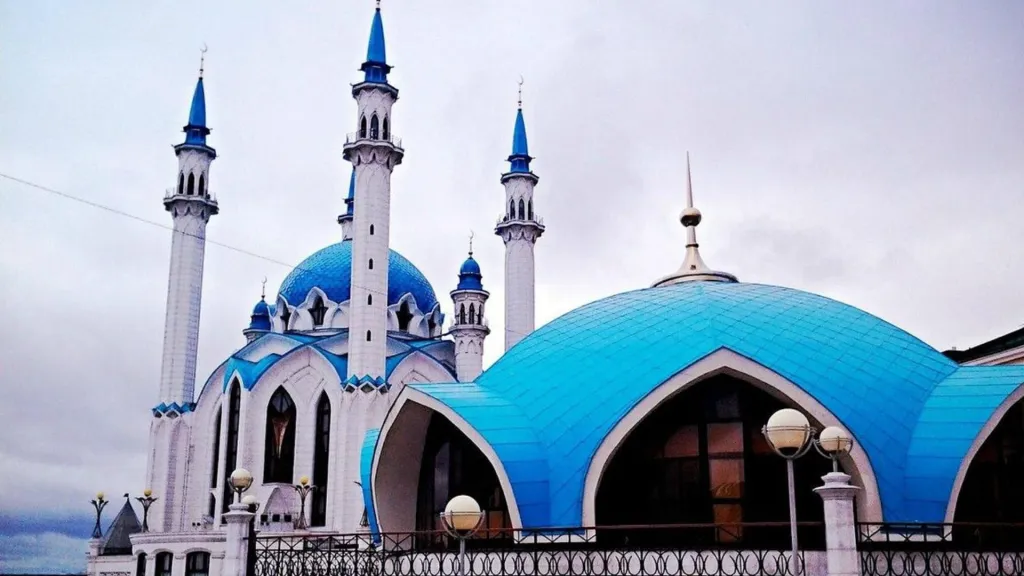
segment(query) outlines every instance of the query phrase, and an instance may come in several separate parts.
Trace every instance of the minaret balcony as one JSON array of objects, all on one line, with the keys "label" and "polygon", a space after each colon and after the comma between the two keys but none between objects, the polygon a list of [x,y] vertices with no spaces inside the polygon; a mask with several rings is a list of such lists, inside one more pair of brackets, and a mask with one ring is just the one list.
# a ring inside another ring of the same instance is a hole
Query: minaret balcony
[{"label": "minaret balcony", "polygon": [[354,132],[346,135],[345,148],[359,144],[367,143],[391,147],[398,150],[403,150],[401,138],[391,134],[386,135],[376,134],[369,132],[364,133],[360,132]]},{"label": "minaret balcony", "polygon": [[542,231],[546,229],[545,227],[543,218],[530,218],[510,217],[507,215],[500,215],[496,223],[496,228],[510,227],[516,225],[535,227]]},{"label": "minaret balcony", "polygon": [[163,202],[166,208],[170,210],[172,205],[181,202],[193,202],[205,205],[210,208],[210,214],[217,214],[219,210],[218,202],[215,195],[211,194],[207,188],[202,195],[196,194],[179,193],[176,187],[166,189]]}]

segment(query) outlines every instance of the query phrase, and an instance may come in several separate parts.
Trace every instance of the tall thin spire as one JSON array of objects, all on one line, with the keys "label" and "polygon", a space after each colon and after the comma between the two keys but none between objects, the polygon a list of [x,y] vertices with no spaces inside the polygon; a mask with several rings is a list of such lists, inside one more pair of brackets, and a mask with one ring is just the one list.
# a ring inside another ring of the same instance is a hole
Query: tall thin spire
[{"label": "tall thin spire", "polygon": [[530,173],[530,161],[533,159],[529,155],[525,122],[522,109],[522,93],[523,79],[521,75],[518,84],[518,92],[517,113],[514,128],[512,148],[512,153],[507,159],[510,163],[509,173]]},{"label": "tall thin spire", "polygon": [[737,282],[736,277],[731,274],[710,269],[703,260],[699,252],[699,247],[696,237],[696,228],[702,220],[702,213],[694,206],[691,169],[688,151],[686,157],[687,181],[686,188],[686,206],[680,216],[680,221],[686,229],[687,238],[686,253],[682,266],[673,274],[654,282],[653,287],[665,286],[690,281],[704,281]]},{"label": "tall thin spire", "polygon": [[369,82],[387,84],[387,76],[391,68],[387,63],[384,31],[379,0],[378,0],[371,26],[366,59],[360,69],[365,72],[364,81]]}]

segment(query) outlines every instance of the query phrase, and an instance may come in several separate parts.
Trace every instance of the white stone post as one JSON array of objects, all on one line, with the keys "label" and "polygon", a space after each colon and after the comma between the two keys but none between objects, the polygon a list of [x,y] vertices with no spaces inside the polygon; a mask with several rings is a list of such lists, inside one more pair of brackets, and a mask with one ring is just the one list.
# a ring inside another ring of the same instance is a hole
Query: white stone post
[{"label": "white stone post", "polygon": [[850,484],[850,476],[840,472],[832,472],[823,477],[824,485],[813,490],[824,500],[824,519],[826,534],[827,570],[828,576],[860,576],[860,558],[857,548],[857,534],[854,511],[855,496],[859,488]]},{"label": "white stone post", "polygon": [[223,518],[227,524],[226,531],[225,552],[221,576],[245,576],[248,557],[248,544],[247,539],[249,532],[249,526],[251,519],[256,515],[248,511],[248,505],[236,503],[229,506],[229,512],[224,514]]}]

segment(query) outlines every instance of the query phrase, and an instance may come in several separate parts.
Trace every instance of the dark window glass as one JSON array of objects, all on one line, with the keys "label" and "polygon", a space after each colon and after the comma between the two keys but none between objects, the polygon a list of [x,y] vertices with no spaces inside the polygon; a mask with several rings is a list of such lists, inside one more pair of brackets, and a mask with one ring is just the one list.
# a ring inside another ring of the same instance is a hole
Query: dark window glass
[{"label": "dark window glass", "polygon": [[137,558],[135,576],[145,576],[147,559],[147,554],[143,552],[139,554]]},{"label": "dark window glass", "polygon": [[469,307],[469,318],[471,323],[475,323],[476,319],[475,305],[472,302]]},{"label": "dark window glass", "polygon": [[209,498],[207,515],[211,517],[215,516],[216,504],[216,500],[213,492],[216,488],[219,475],[218,474],[221,427],[222,412],[218,412],[215,420],[213,453],[211,465],[210,483],[211,493]]},{"label": "dark window glass", "polygon": [[367,297],[367,305],[372,305],[372,294],[368,294]]},{"label": "dark window glass", "polygon": [[533,216],[532,199],[528,202],[527,207],[527,219],[529,220],[533,220]]},{"label": "dark window glass", "polygon": [[179,195],[184,193],[184,176],[183,174],[179,174],[179,178],[178,183],[177,192]]},{"label": "dark window glass", "polygon": [[519,201],[518,210],[519,218],[522,219],[526,217],[525,203],[521,198]]},{"label": "dark window glass", "polygon": [[312,526],[326,526],[326,515],[327,493],[331,414],[331,407],[327,392],[322,392],[317,407],[317,425],[314,442],[313,487],[310,516]]},{"label": "dark window glass", "polygon": [[413,318],[413,314],[411,312],[407,301],[402,303],[402,304],[396,315],[398,323],[398,329],[401,331],[408,331],[410,323]]},{"label": "dark window glass", "polygon": [[1011,407],[979,449],[971,461],[958,496],[954,518],[954,522],[995,523],[1024,523],[1024,492],[1021,488],[1020,480],[1024,475],[1024,400]]},{"label": "dark window glass", "polygon": [[155,558],[155,576],[171,576],[173,565],[173,555],[169,552],[159,552]]},{"label": "dark window glass", "polygon": [[389,140],[390,135],[389,128],[389,121],[387,117],[384,117],[382,124],[382,136],[384,140]]},{"label": "dark window glass", "polygon": [[264,483],[291,483],[293,475],[296,420],[296,408],[289,394],[281,387],[273,393],[267,408],[266,440],[265,444]]},{"label": "dark window glass", "polygon": [[373,114],[371,118],[370,125],[370,139],[379,139],[379,121],[377,115]]},{"label": "dark window glass", "polygon": [[463,304],[460,304],[459,317],[459,323],[461,324],[465,324],[466,322],[466,310],[464,302]]},{"label": "dark window glass", "polygon": [[515,205],[514,200],[510,200],[509,209],[509,214],[510,218],[514,219],[516,218]]},{"label": "dark window glass", "polygon": [[200,174],[199,180],[198,191],[198,195],[201,196],[205,196],[205,183],[204,176]]},{"label": "dark window glass", "polygon": [[367,122],[365,116],[363,116],[360,121],[359,138],[366,138],[367,134]]},{"label": "dark window glass", "polygon": [[225,473],[221,475],[223,484],[221,508],[222,512],[227,512],[232,500],[233,492],[227,477],[235,468],[237,464],[237,459],[240,413],[240,385],[238,380],[233,380],[230,388],[228,402],[228,421],[227,442],[225,448]]},{"label": "dark window glass", "polygon": [[368,267],[371,271],[373,268],[373,259],[369,259],[368,266]]},{"label": "dark window glass", "polygon": [[311,309],[310,312],[314,326],[318,327],[324,324],[326,314],[328,310],[322,298],[317,296]]},{"label": "dark window glass", "polygon": [[369,342],[372,340],[371,331],[368,330],[366,333],[366,341]]},{"label": "dark window glass", "polygon": [[369,228],[369,233],[370,235],[374,235],[375,229],[373,224],[371,224]]},{"label": "dark window glass", "polygon": [[195,183],[194,178],[194,174],[190,173],[188,177],[187,182],[186,195],[194,195],[194,185]]},{"label": "dark window glass", "polygon": [[190,552],[186,557],[186,576],[209,576],[210,553],[206,552]]}]

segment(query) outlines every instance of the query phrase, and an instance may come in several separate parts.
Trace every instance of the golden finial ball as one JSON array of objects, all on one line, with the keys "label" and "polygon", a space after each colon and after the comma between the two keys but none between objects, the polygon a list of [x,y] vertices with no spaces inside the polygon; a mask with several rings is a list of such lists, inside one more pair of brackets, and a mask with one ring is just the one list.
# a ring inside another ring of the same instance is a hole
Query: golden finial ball
[{"label": "golden finial ball", "polygon": [[143,491],[143,493],[144,497],[149,498],[152,494],[152,490],[148,488]]},{"label": "golden finial ball", "polygon": [[104,499],[104,493],[101,491],[96,494],[96,500],[99,501],[103,501]]},{"label": "golden finial ball", "polygon": [[304,475],[299,480],[300,484],[304,486],[309,484],[309,477]]}]

